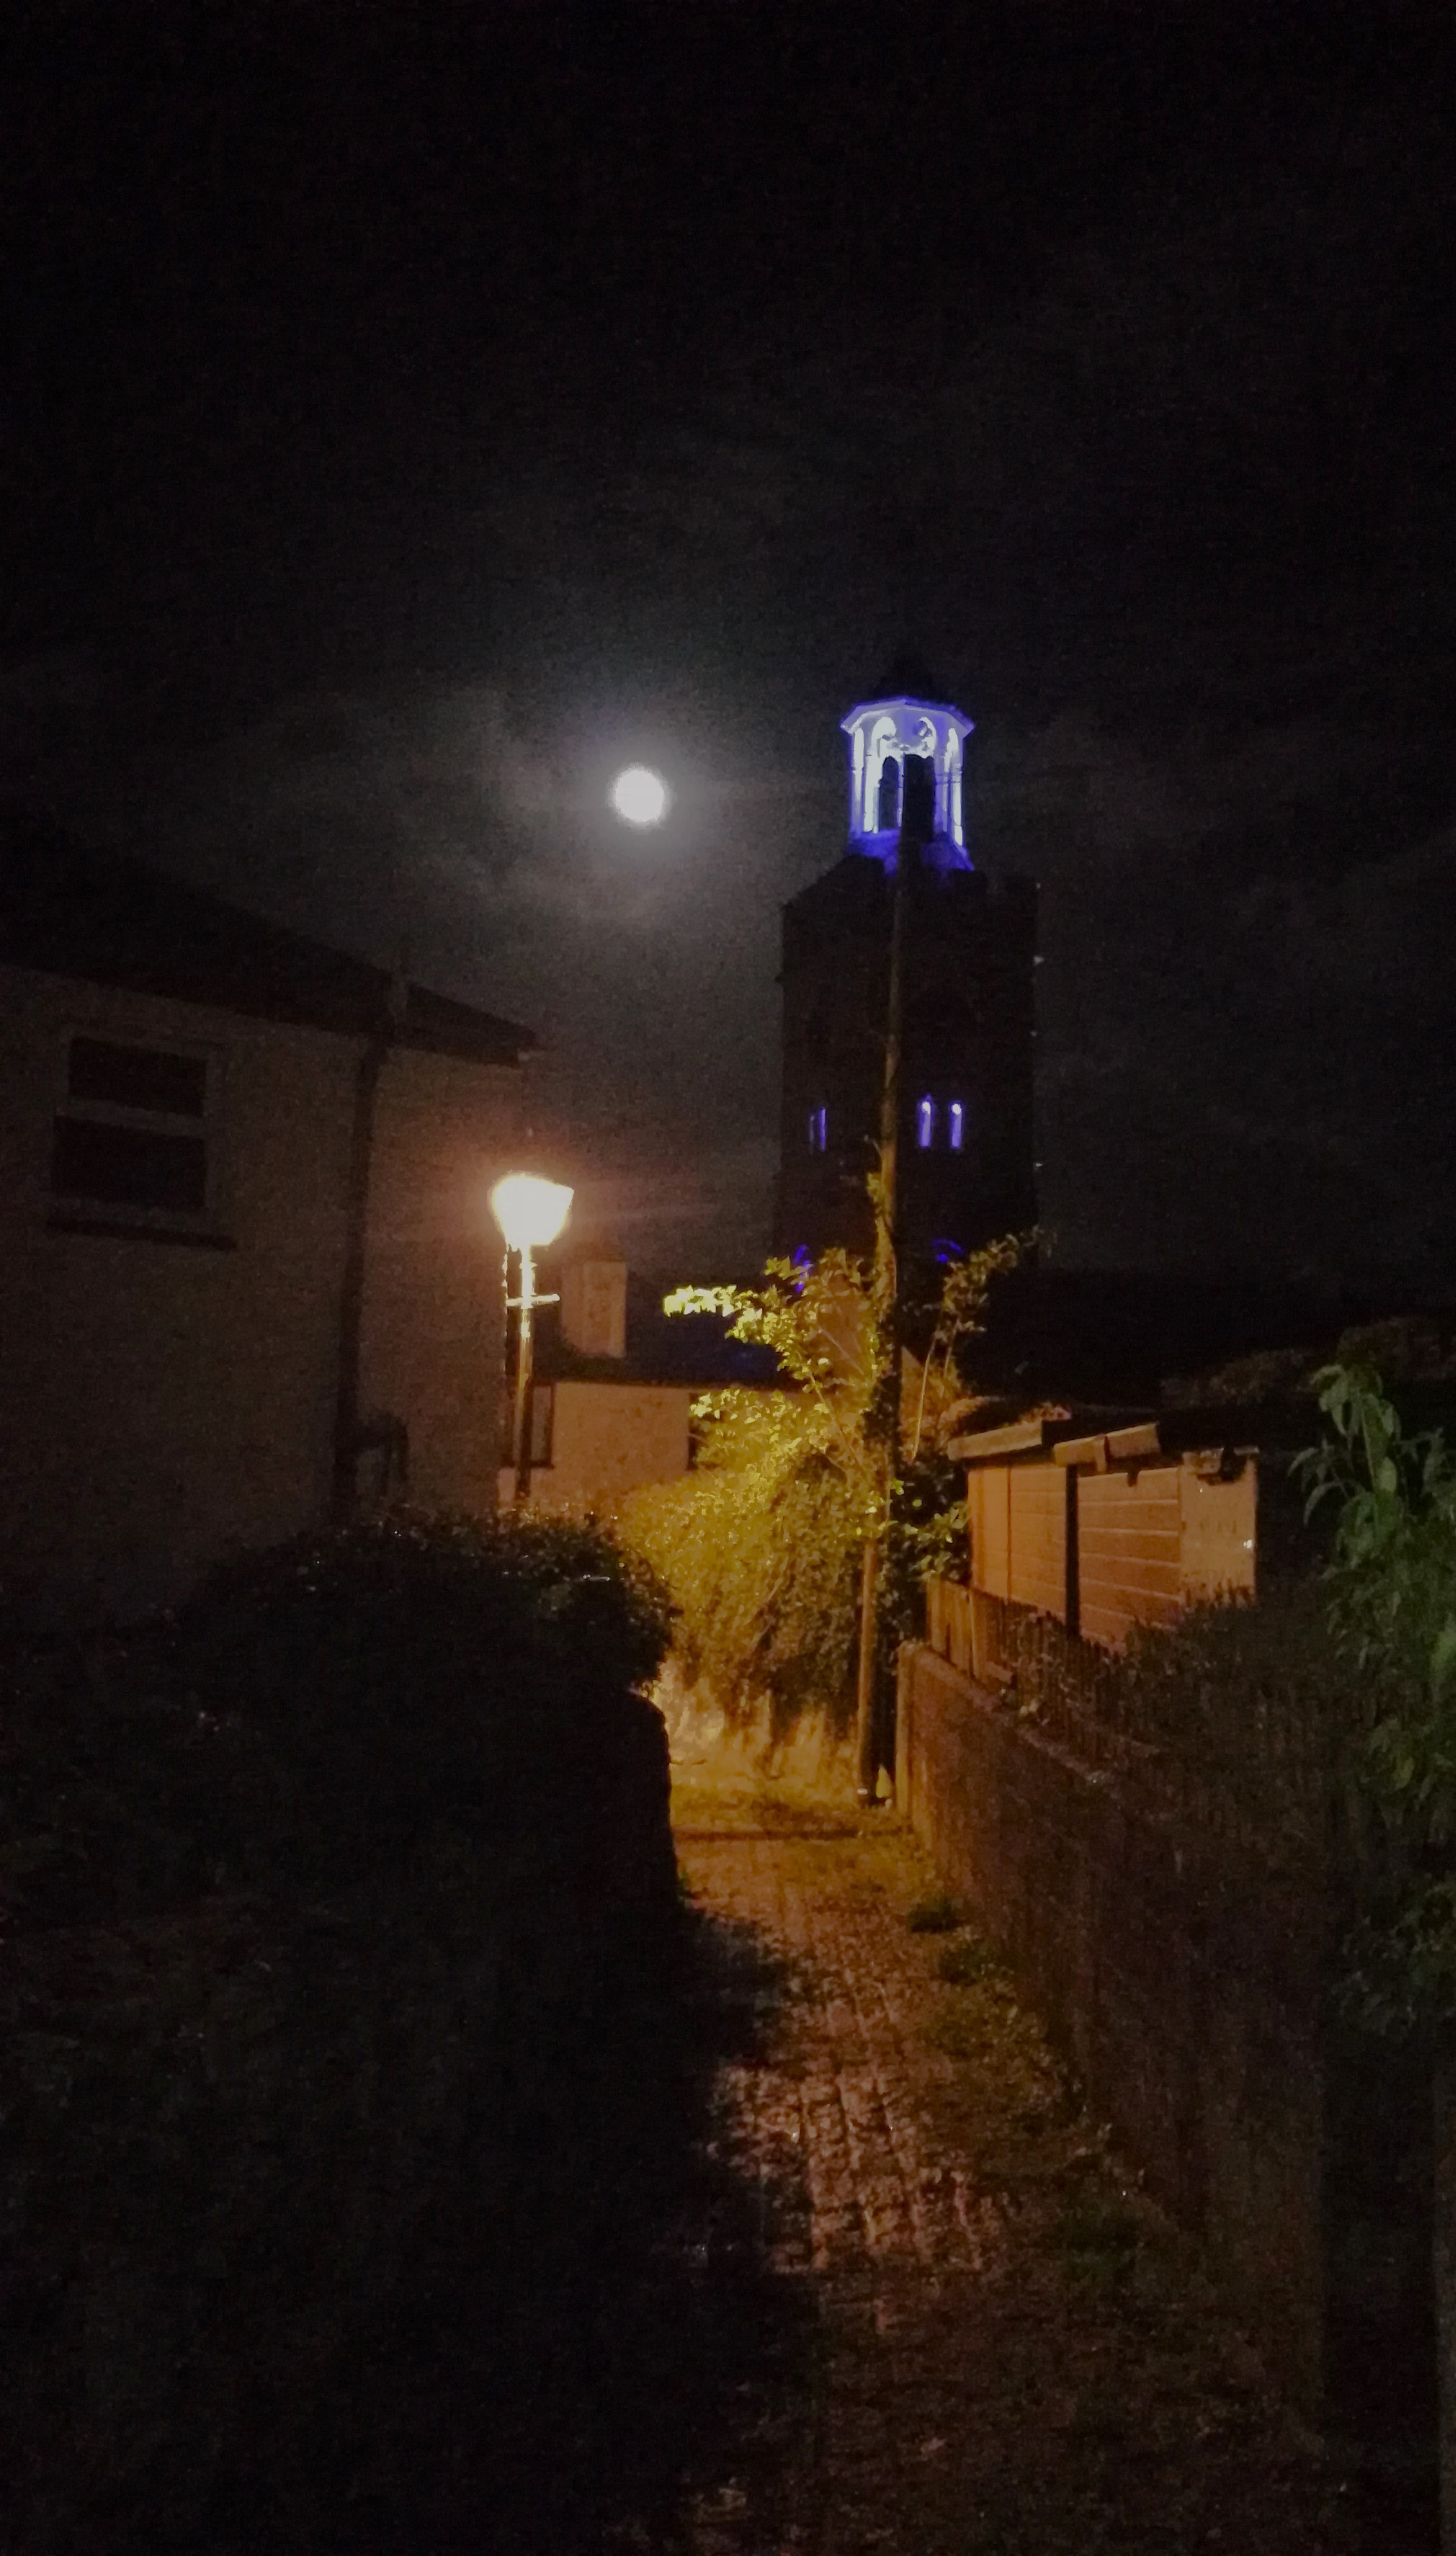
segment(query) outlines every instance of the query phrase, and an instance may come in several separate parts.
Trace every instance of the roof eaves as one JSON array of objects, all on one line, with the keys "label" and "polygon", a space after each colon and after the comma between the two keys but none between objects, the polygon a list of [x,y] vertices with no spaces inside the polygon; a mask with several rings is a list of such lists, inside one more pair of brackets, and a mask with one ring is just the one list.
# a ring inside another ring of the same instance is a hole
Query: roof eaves
[{"label": "roof eaves", "polygon": [[397,1022],[395,988],[387,970],[272,922],[139,860],[90,851],[44,822],[13,817],[0,837],[0,960],[43,973],[353,1036],[386,1035],[405,1045],[480,1063],[517,1064],[539,1041],[522,1026],[421,987],[409,985]]}]

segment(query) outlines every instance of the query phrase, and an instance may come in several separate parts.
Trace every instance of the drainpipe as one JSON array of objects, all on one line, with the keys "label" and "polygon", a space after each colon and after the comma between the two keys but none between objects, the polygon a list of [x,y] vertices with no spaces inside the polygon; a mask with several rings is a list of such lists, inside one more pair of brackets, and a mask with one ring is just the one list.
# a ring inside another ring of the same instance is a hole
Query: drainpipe
[{"label": "drainpipe", "polygon": [[345,1205],[346,1232],[339,1305],[338,1353],[330,1508],[332,1523],[347,1525],[355,1513],[361,1418],[360,1406],[362,1314],[366,1268],[367,1225],[378,1089],[394,1027],[402,1013],[407,990],[398,983],[390,989],[391,1025],[367,1038],[356,1073]]}]

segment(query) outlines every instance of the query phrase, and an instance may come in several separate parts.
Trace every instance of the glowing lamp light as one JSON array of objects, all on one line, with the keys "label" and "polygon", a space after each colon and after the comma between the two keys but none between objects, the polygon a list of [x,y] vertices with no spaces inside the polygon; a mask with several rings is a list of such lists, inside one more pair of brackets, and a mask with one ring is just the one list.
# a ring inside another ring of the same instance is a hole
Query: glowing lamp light
[{"label": "glowing lamp light", "polygon": [[513,1504],[520,1511],[529,1504],[532,1462],[533,1330],[536,1305],[557,1301],[553,1296],[542,1297],[537,1290],[533,1252],[556,1239],[566,1222],[574,1193],[570,1187],[528,1174],[506,1175],[490,1192],[490,1205],[509,1248],[519,1254],[521,1281],[519,1297],[507,1298],[508,1307],[518,1311],[517,1369],[512,1440],[514,1479]]},{"label": "glowing lamp light", "polygon": [[546,1246],[558,1237],[568,1217],[573,1196],[572,1188],[529,1174],[512,1174],[499,1181],[489,1194],[492,1211],[510,1248],[522,1253]]},{"label": "glowing lamp light", "polygon": [[644,765],[632,765],[618,775],[610,795],[612,808],[621,820],[636,827],[651,827],[662,822],[669,803],[669,795],[662,776]]}]

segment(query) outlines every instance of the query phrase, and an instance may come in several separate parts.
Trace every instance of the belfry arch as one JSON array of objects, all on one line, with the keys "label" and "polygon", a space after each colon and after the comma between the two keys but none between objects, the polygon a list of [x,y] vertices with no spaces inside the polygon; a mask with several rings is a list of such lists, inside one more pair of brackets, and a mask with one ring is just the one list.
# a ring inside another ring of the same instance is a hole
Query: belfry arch
[{"label": "belfry arch", "polygon": [[849,821],[844,855],[785,908],[783,1096],[776,1243],[781,1251],[869,1250],[873,1229],[865,1179],[876,1159],[887,1013],[893,882],[906,845],[913,846],[914,866],[907,944],[901,1167],[905,1245],[912,1257],[931,1258],[948,1248],[967,1250],[1035,1221],[1032,1092],[1035,891],[1031,882],[970,857],[964,800],[966,744],[974,724],[912,661],[901,660],[872,695],[841,719],[849,750]]}]

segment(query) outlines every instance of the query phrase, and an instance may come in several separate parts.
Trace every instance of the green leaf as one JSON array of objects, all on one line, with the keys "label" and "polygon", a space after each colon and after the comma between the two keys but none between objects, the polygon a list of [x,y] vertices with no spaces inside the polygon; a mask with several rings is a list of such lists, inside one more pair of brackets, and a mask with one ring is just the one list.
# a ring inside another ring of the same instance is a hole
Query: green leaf
[{"label": "green leaf", "polygon": [[1431,1652],[1429,1675],[1431,1693],[1438,1699],[1443,1696],[1456,1674],[1456,1616],[1448,1617],[1438,1633]]}]

